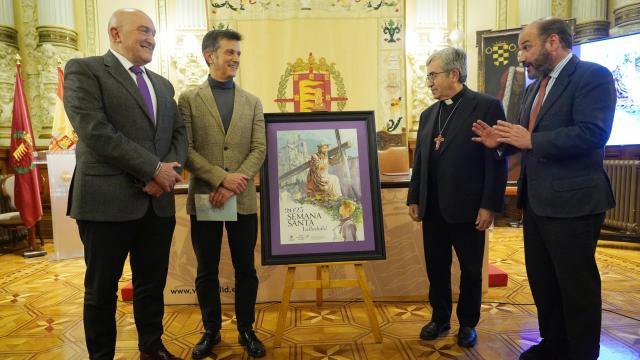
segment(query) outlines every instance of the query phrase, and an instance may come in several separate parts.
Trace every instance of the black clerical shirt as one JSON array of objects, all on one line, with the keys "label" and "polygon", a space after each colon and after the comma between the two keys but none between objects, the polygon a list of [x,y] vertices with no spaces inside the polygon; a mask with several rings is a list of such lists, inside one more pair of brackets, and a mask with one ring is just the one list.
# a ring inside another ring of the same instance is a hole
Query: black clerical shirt
[{"label": "black clerical shirt", "polygon": [[[438,191],[437,176],[441,163],[441,159],[440,155],[443,147],[447,140],[448,129],[451,127],[456,115],[451,113],[455,110],[456,113],[460,111],[460,105],[456,107],[459,103],[466,92],[467,87],[463,85],[463,89],[456,94],[451,98],[452,103],[448,105],[443,100],[438,103],[439,109],[440,123],[436,115],[434,127],[433,136],[430,140],[429,145],[430,153],[429,158],[429,162],[427,196],[427,212],[432,211],[440,211],[437,195]],[[435,150],[435,139],[441,134],[446,139],[440,145],[439,150]]]}]

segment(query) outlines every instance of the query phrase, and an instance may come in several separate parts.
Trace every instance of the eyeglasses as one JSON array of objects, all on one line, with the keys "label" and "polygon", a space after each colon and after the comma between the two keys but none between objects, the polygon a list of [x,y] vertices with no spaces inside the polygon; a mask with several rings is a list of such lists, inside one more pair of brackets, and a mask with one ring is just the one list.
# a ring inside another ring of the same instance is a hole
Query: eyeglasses
[{"label": "eyeglasses", "polygon": [[443,71],[439,72],[431,72],[427,74],[426,79],[428,81],[429,81],[433,82],[437,76],[438,75],[443,73],[447,73],[450,71]]}]

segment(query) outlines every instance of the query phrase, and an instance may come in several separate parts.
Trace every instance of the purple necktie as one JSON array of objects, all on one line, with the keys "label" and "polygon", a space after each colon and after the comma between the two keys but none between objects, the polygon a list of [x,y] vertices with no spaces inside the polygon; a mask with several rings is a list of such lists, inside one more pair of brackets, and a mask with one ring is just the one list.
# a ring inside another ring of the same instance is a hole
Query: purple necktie
[{"label": "purple necktie", "polygon": [[142,68],[138,65],[133,65],[130,69],[136,76],[136,80],[138,88],[141,94],[144,99],[148,109],[151,116],[152,121],[155,125],[155,116],[150,92],[147,84],[144,78]]}]

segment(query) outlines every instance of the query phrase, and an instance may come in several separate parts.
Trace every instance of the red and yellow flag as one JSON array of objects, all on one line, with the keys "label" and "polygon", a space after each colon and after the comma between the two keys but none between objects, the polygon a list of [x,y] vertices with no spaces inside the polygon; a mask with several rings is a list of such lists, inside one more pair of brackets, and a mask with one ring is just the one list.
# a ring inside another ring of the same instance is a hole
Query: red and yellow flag
[{"label": "red and yellow flag", "polygon": [[70,150],[74,148],[78,140],[77,134],[70,123],[64,108],[63,100],[64,74],[62,68],[58,65],[58,80],[56,101],[53,121],[52,124],[52,136],[48,151],[53,151]]},{"label": "red and yellow flag", "polygon": [[33,153],[35,146],[32,128],[30,120],[20,72],[20,64],[16,65],[16,78],[14,98],[9,162],[15,173],[15,205],[19,212],[23,223],[28,227],[32,227],[42,216],[43,212],[41,202],[38,180],[37,170],[33,160]]}]

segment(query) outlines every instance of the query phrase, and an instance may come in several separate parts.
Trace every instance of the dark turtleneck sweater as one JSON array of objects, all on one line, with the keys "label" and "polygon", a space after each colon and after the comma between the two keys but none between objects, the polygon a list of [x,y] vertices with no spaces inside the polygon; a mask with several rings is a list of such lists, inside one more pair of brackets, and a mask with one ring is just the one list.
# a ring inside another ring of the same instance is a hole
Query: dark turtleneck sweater
[{"label": "dark turtleneck sweater", "polygon": [[224,128],[225,132],[227,132],[229,127],[234,107],[235,85],[233,79],[223,82],[213,79],[210,74],[208,77],[208,82],[211,88]]}]

